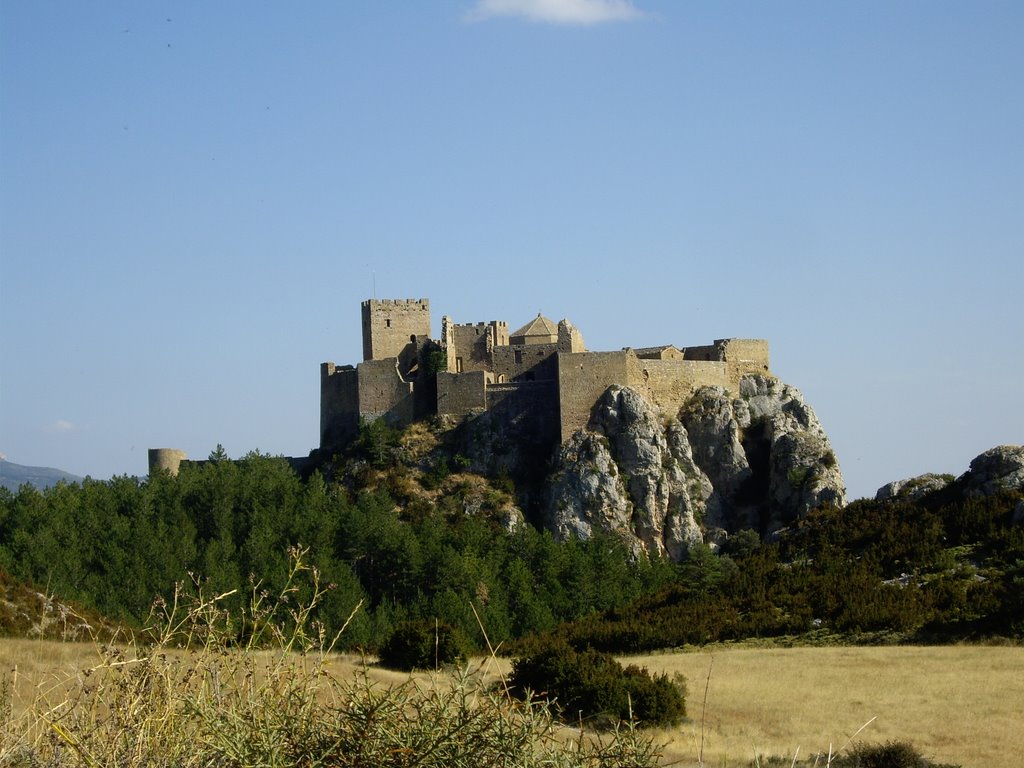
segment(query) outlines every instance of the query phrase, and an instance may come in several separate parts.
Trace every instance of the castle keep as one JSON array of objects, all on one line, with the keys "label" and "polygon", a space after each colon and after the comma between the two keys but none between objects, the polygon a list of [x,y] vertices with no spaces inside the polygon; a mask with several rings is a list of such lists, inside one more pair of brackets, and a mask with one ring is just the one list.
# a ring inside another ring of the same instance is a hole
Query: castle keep
[{"label": "castle keep", "polygon": [[429,301],[425,299],[362,301],[363,361],[355,366],[326,362],[321,365],[320,448],[340,447],[356,435],[360,422],[381,419],[398,428],[418,419],[435,415],[462,418],[489,412],[535,442],[561,443],[588,423],[593,406],[610,385],[628,386],[640,392],[664,412],[675,415],[694,389],[707,385],[720,385],[736,392],[742,375],[769,373],[768,341],[755,339],[720,339],[707,346],[679,347],[671,345],[600,352],[587,351],[581,333],[566,319],[556,323],[540,315],[511,334],[504,320],[461,324],[444,315],[439,339],[432,338]]}]

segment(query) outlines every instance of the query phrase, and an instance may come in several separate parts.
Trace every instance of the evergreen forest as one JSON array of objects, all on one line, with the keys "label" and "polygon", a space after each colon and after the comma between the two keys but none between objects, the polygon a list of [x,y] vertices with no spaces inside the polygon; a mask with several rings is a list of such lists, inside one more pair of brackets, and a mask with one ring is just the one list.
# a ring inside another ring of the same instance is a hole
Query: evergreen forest
[{"label": "evergreen forest", "polygon": [[[144,628],[155,599],[174,600],[175,588],[228,596],[223,602],[240,610],[263,594],[278,594],[288,577],[290,548],[301,547],[329,590],[314,616],[330,635],[342,629],[337,648],[378,651],[402,622],[425,621],[451,626],[477,651],[492,645],[514,654],[555,642],[603,652],[623,653],[747,638],[786,638],[786,642],[936,642],[1024,636],[1024,528],[1011,520],[1020,493],[965,499],[955,483],[916,502],[860,500],[840,509],[819,509],[768,543],[749,530],[736,533],[718,550],[695,544],[684,563],[636,558],[613,536],[559,542],[527,520],[512,524],[499,513],[511,506],[517,490],[507,476],[488,479],[461,470],[458,458],[413,470],[385,443],[367,438],[332,472],[299,478],[284,459],[254,453],[234,462],[216,450],[209,461],[185,466],[180,473],[62,484],[40,491],[26,484],[15,492],[0,489],[0,567],[5,583],[22,583],[129,627]],[[9,607],[0,617],[0,632],[21,632]]]}]

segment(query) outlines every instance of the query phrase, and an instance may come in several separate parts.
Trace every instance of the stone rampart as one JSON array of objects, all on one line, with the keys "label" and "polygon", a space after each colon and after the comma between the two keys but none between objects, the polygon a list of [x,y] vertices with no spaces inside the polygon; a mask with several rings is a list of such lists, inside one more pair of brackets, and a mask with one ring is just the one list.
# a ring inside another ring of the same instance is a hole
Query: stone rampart
[{"label": "stone rampart", "polygon": [[635,354],[628,351],[606,352],[560,353],[556,356],[559,409],[560,439],[564,443],[574,432],[588,425],[593,407],[605,390],[613,383],[627,383],[638,380]]},{"label": "stone rampart", "polygon": [[726,362],[729,382],[730,387],[738,391],[739,381],[743,376],[756,374],[760,375],[769,374],[769,348],[767,340],[761,339],[721,339],[714,342],[723,349],[723,357]]},{"label": "stone rampart", "polygon": [[507,324],[497,321],[488,323],[466,324],[455,324],[450,326],[450,343],[454,345],[454,352],[449,352],[449,361],[450,371],[456,373],[477,370],[492,370],[492,351],[495,347],[508,345]]},{"label": "stone rampart", "polygon": [[629,385],[641,392],[665,414],[675,416],[686,401],[697,388],[711,385],[729,387],[727,363],[715,361],[699,361],[676,359],[638,359],[639,379]]},{"label": "stone rampart", "polygon": [[557,382],[553,379],[539,381],[528,381],[487,385],[486,390],[486,407],[488,412],[502,423],[505,434],[527,444],[555,446],[559,439],[558,414],[558,395]]},{"label": "stone rampart", "polygon": [[438,372],[437,377],[437,414],[463,417],[475,410],[483,410],[487,408],[486,389],[489,376],[487,372],[481,370],[460,373]]},{"label": "stone rampart", "polygon": [[411,423],[415,417],[415,407],[412,383],[404,380],[397,370],[397,359],[389,359],[365,361],[357,367],[358,381],[358,415],[367,422],[382,418],[392,427],[402,427]]},{"label": "stone rampart", "polygon": [[341,446],[354,437],[358,433],[359,413],[359,380],[357,370],[351,366],[336,366],[331,362],[321,363],[320,443],[320,447]]},{"label": "stone rampart", "polygon": [[551,344],[524,344],[495,347],[492,352],[493,366],[497,383],[525,380],[545,380],[557,378],[557,367],[553,356],[559,351],[557,343]]},{"label": "stone rampart", "polygon": [[360,419],[384,418],[397,427],[434,414],[462,417],[488,410],[493,425],[508,417],[525,425],[521,433],[535,436],[551,431],[553,441],[564,440],[589,423],[592,409],[609,385],[629,386],[644,394],[666,415],[674,416],[695,389],[711,384],[737,391],[742,375],[768,373],[768,342],[758,339],[717,339],[713,344],[682,348],[670,345],[605,352],[587,352],[580,332],[566,319],[556,324],[539,315],[512,338],[504,321],[455,324],[449,316],[442,317],[440,341],[431,340],[428,299],[370,300],[362,302],[364,362],[353,369],[324,364],[321,379],[321,445],[342,444],[357,432]]}]

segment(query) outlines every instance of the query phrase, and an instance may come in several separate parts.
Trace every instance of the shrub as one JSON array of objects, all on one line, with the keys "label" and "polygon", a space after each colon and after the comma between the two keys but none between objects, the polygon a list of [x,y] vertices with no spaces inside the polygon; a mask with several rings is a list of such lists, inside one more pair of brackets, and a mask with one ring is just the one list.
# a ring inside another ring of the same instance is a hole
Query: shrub
[{"label": "shrub", "polygon": [[590,649],[578,653],[568,645],[556,642],[527,657],[514,660],[510,684],[514,696],[525,697],[529,691],[551,701],[564,720],[571,721],[584,717],[597,727],[614,726],[623,721],[635,721],[645,726],[674,724],[686,714],[683,688],[664,675],[653,677],[644,669],[634,666],[623,668],[612,656]]},{"label": "shrub", "polygon": [[908,741],[891,741],[884,744],[873,744],[859,743],[853,746],[846,755],[832,761],[832,765],[838,768],[959,768],[958,766],[934,763],[922,756]]},{"label": "shrub", "polygon": [[420,482],[423,487],[428,490],[435,490],[441,487],[444,481],[452,474],[447,460],[443,455],[435,460],[429,469],[420,477]]},{"label": "shrub", "polygon": [[466,658],[467,643],[459,631],[447,624],[424,620],[400,623],[380,650],[379,656],[382,666],[404,671],[416,669],[439,669],[444,666],[458,663]]}]

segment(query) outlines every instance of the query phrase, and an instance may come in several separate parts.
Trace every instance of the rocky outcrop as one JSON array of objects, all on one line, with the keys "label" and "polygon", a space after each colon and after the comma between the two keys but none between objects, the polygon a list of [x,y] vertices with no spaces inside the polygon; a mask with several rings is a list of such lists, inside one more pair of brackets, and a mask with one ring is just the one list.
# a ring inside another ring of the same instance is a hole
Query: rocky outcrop
[{"label": "rocky outcrop", "polygon": [[876,501],[896,500],[915,501],[933,492],[948,486],[954,479],[951,475],[927,473],[916,477],[891,482],[878,489],[875,496]]},{"label": "rocky outcrop", "polygon": [[[845,502],[845,486],[839,466],[829,440],[814,412],[798,390],[772,377],[748,376],[740,380],[740,397],[730,401],[728,392],[720,388],[700,389],[680,413],[680,420],[687,427],[698,463],[715,481],[715,474],[724,475],[723,482],[715,483],[717,503],[712,505],[727,533],[748,527],[767,535],[781,528],[815,508],[826,505],[842,506]],[[705,415],[710,410],[725,411],[728,406],[732,417],[723,424],[716,422],[709,431]],[[709,524],[715,524],[714,515],[709,515]]]},{"label": "rocky outcrop", "polygon": [[[1003,445],[992,448],[975,457],[970,463],[969,470],[954,481],[951,475],[927,474],[905,480],[891,482],[878,489],[875,499],[881,501],[893,499],[902,500],[917,500],[932,492],[950,487],[950,491],[967,498],[985,496],[1005,491],[1024,492],[1024,446]],[[1015,512],[1015,521],[1024,522],[1024,501],[1018,508],[1019,515]]]},{"label": "rocky outcrop", "polygon": [[1002,445],[981,453],[971,461],[969,471],[959,479],[965,484],[965,493],[969,496],[980,496],[989,495],[1003,491],[1024,491],[1024,446]]},{"label": "rocky outcrop", "polygon": [[702,539],[696,519],[712,490],[709,480],[694,463],[684,429],[678,422],[662,426],[652,406],[634,390],[613,386],[607,391],[595,409],[591,430],[580,430],[561,448],[559,468],[550,483],[547,525],[560,539],[572,535],[586,539],[594,529],[622,536],[634,550],[681,559],[692,542]]},{"label": "rocky outcrop", "polygon": [[699,388],[675,418],[662,416],[639,392],[613,385],[596,405],[588,429],[577,432],[562,448],[548,490],[546,523],[556,536],[589,536],[594,529],[615,533],[626,539],[635,550],[681,559],[692,542],[703,540],[714,542],[737,530],[752,528],[763,535],[776,531],[816,506],[845,503],[843,479],[825,432],[798,391],[766,375],[743,378],[738,398],[722,387]]}]

